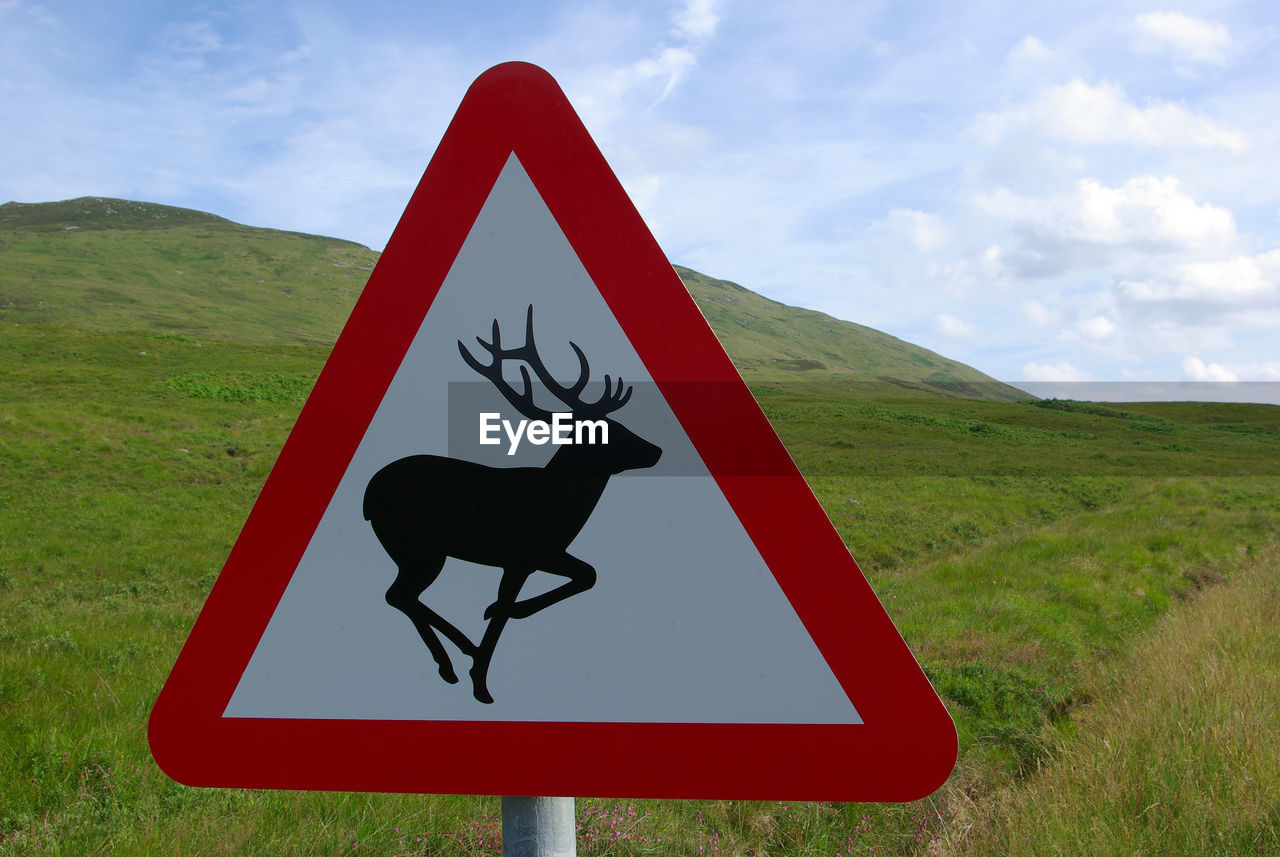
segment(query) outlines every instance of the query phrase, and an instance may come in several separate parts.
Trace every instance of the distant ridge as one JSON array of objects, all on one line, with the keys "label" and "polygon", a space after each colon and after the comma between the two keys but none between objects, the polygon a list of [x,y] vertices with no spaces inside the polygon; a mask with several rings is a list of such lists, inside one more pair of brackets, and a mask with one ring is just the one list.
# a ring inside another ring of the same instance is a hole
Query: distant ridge
[{"label": "distant ridge", "polygon": [[967,365],[869,327],[821,313],[776,302],[729,281],[716,279],[680,266],[674,266],[743,376],[754,383],[765,381],[829,381],[860,382],[887,392],[948,395],[1006,400],[1030,399],[1025,392],[1004,384]]},{"label": "distant ridge", "polygon": [[205,212],[163,205],[100,197],[82,197],[74,199],[47,203],[27,203],[11,202],[0,205],[0,229],[22,232],[52,232],[85,229],[142,229],[167,228],[197,224],[217,224],[236,226],[231,221]]},{"label": "distant ridge", "polygon": [[[354,241],[241,225],[209,213],[158,204],[100,197],[84,197],[53,203],[6,203],[0,206],[0,321],[70,326],[109,331],[141,329],[201,338],[265,344],[296,343],[333,344],[379,255]],[[869,393],[958,396],[967,398],[1026,399],[1028,395],[967,366],[874,329],[768,299],[741,286],[676,265],[678,273],[744,377],[755,385],[866,383]]]},{"label": "distant ridge", "polygon": [[142,329],[201,338],[268,344],[299,343],[330,345],[335,341],[379,254],[357,243],[301,233],[245,226],[202,211],[95,196],[53,203],[0,205],[0,321],[61,325],[111,331]]},{"label": "distant ridge", "polygon": [[11,202],[0,204],[0,232],[7,231],[30,233],[89,230],[132,230],[171,229],[179,227],[205,225],[250,233],[273,233],[360,247],[356,242],[305,233],[242,225],[207,212],[160,204],[102,197],[80,197],[75,199],[45,203],[29,203]]}]

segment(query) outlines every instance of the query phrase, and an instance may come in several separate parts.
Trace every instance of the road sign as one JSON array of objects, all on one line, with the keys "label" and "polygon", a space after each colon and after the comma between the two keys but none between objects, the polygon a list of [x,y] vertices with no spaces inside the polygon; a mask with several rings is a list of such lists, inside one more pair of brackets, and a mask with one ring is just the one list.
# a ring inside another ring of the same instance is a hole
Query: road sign
[{"label": "road sign", "polygon": [[350,317],[155,705],[148,730],[154,756],[168,775],[190,785],[419,792],[907,801],[937,789],[955,764],[956,734],[949,716],[697,308],[551,76],[530,65],[513,62],[489,70],[469,90]]}]

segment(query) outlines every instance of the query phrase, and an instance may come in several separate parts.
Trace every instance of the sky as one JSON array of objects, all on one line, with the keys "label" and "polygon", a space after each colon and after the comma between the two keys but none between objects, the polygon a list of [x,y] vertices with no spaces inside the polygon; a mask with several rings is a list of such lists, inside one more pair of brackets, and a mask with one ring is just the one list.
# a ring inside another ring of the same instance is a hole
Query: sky
[{"label": "sky", "polygon": [[1232,387],[1227,399],[1280,383],[1280,13],[1273,3],[1127,2],[859,2],[728,0],[597,2],[213,2],[0,0],[0,201],[44,202],[93,194],[196,208],[247,224],[336,236],[382,249],[467,86],[486,68],[509,59],[535,62],[555,76],[672,262],[739,283],[774,299],[872,326],[1012,382],[1100,382],[1133,392],[1152,382],[1270,382]]}]

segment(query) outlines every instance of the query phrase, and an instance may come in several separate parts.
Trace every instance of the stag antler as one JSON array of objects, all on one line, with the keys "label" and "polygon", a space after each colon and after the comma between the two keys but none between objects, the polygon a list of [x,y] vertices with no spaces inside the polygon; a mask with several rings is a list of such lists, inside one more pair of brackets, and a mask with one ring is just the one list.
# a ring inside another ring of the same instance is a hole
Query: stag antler
[{"label": "stag antler", "polygon": [[[492,362],[487,366],[469,352],[462,342],[458,341],[459,352],[470,367],[491,382],[500,393],[521,413],[528,418],[550,421],[552,414],[535,403],[529,369],[548,390],[578,417],[602,418],[624,406],[634,390],[619,378],[615,382],[607,373],[604,377],[604,393],[593,403],[586,403],[579,397],[589,382],[590,370],[586,356],[575,342],[568,342],[578,358],[580,367],[579,377],[572,385],[566,386],[559,383],[546,367],[537,351],[533,329],[533,308],[530,304],[527,313],[524,345],[505,349],[501,345],[498,320],[493,321],[491,343],[477,337],[478,344],[492,356]],[[520,360],[529,365],[519,367],[524,389],[518,392],[502,375],[502,364],[507,359]]]}]

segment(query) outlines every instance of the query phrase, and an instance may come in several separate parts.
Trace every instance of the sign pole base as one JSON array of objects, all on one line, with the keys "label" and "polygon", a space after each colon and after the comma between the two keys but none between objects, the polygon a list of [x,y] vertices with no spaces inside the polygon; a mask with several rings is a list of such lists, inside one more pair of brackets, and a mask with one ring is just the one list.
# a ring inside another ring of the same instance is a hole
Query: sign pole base
[{"label": "sign pole base", "polygon": [[576,857],[576,830],[574,797],[523,797],[503,796],[501,805],[504,857]]}]

